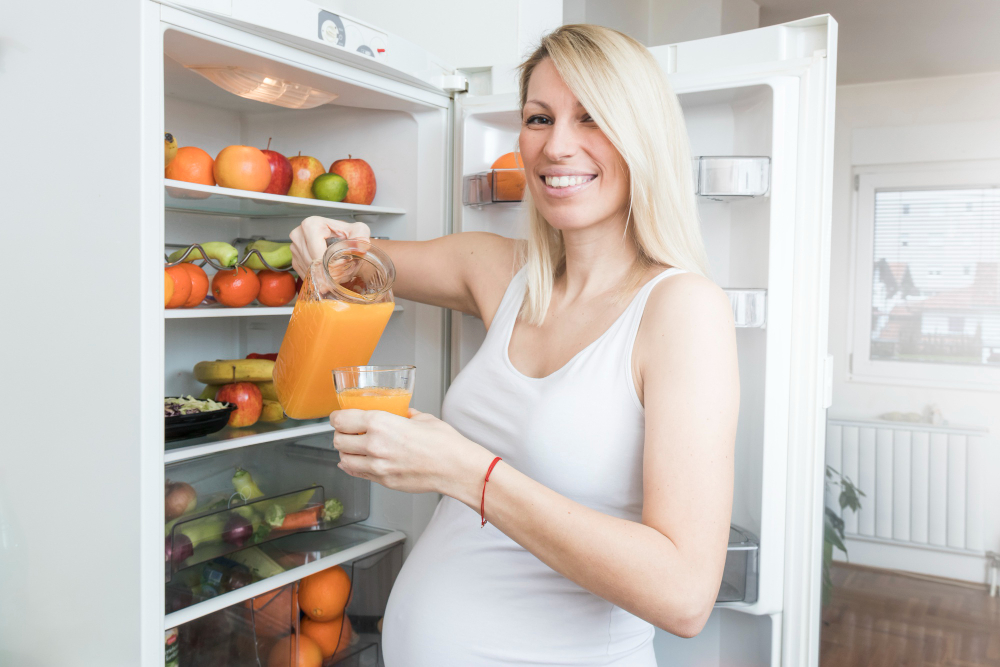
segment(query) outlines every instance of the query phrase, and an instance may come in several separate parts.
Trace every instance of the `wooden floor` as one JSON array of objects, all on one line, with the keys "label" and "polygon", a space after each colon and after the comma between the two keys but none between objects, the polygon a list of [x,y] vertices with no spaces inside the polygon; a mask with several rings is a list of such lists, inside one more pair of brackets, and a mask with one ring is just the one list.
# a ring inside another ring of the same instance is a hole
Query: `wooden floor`
[{"label": "wooden floor", "polygon": [[990,598],[986,592],[944,583],[925,581],[890,572],[835,564],[832,574],[835,588],[830,604],[823,612],[820,667],[1000,667],[1000,597]]}]

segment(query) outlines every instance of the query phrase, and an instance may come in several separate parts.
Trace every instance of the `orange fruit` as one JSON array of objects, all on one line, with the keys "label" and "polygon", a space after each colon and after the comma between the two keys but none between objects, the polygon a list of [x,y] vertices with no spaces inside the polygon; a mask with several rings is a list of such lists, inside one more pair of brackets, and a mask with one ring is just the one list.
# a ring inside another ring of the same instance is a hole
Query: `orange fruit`
[{"label": "orange fruit", "polygon": [[324,659],[349,646],[353,633],[353,629],[345,613],[331,621],[321,622],[306,618],[300,622],[300,632],[315,641],[321,650]]},{"label": "orange fruit", "polygon": [[209,281],[204,270],[196,265],[191,263],[183,263],[179,265],[185,269],[191,281],[191,294],[182,307],[189,308],[199,305],[206,296],[209,288]]},{"label": "orange fruit", "polygon": [[300,634],[298,638],[298,644],[297,659],[292,664],[292,649],[291,644],[296,635],[290,635],[278,641],[270,652],[268,660],[268,667],[322,667],[323,656],[319,646],[310,638]]},{"label": "orange fruit", "polygon": [[257,276],[260,282],[260,288],[257,298],[262,305],[269,306],[282,306],[288,303],[296,296],[296,281],[290,272],[273,271],[265,269],[258,271]]},{"label": "orange fruit", "polygon": [[262,192],[269,187],[271,176],[271,170],[270,163],[262,151],[254,147],[238,145],[233,145],[225,148],[217,155],[212,172],[219,186],[258,192]]},{"label": "orange fruit", "polygon": [[170,179],[213,186],[217,184],[213,174],[213,166],[214,162],[210,155],[200,148],[194,147],[181,147],[174,158],[165,169],[165,177]]},{"label": "orange fruit", "polygon": [[320,571],[301,580],[298,595],[299,606],[306,615],[315,621],[330,621],[342,615],[347,604],[351,589],[351,582],[345,570],[339,566],[335,566],[326,570]]},{"label": "orange fruit", "polygon": [[524,165],[519,152],[511,152],[503,155],[494,162],[490,169],[520,169],[521,171],[502,172],[496,175],[495,195],[498,201],[522,201],[526,181],[523,171]]},{"label": "orange fruit", "polygon": [[174,291],[174,281],[170,274],[165,271],[165,278],[164,282],[165,286],[165,307],[167,307],[173,295]]},{"label": "orange fruit", "polygon": [[242,267],[236,268],[217,272],[212,280],[211,287],[213,295],[220,304],[232,307],[242,307],[248,305],[257,297],[260,287],[260,281],[252,270]]},{"label": "orange fruit", "polygon": [[165,307],[170,309],[183,307],[191,294],[192,288],[191,280],[189,275],[182,265],[175,265],[165,269],[166,274],[172,278],[174,287],[172,296]]}]

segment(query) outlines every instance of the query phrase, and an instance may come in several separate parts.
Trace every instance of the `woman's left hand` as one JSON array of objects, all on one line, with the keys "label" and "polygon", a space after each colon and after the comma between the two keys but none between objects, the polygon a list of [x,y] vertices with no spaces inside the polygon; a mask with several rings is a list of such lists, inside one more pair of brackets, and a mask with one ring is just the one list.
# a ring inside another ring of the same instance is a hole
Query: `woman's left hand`
[{"label": "woman's left hand", "polygon": [[341,453],[340,468],[350,475],[370,480],[392,489],[413,493],[438,492],[463,500],[464,492],[476,484],[479,468],[485,469],[492,457],[483,447],[467,439],[446,423],[430,415],[411,409],[409,419],[382,411],[346,409],[331,413],[330,422],[336,431],[333,440],[334,447]]}]

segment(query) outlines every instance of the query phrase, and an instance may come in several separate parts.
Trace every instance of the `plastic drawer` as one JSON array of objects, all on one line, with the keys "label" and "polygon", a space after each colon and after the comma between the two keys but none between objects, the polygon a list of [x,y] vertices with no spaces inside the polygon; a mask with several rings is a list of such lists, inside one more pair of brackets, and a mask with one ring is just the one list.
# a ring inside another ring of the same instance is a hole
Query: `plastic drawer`
[{"label": "plastic drawer", "polygon": [[736,526],[731,526],[727,554],[721,586],[716,602],[739,602],[752,603],[757,601],[759,542],[756,537],[747,531]]},{"label": "plastic drawer", "polygon": [[766,195],[769,191],[770,169],[770,158],[757,156],[705,156],[692,159],[692,166],[696,195],[722,201],[734,198],[752,198]]},{"label": "plastic drawer", "polygon": [[[168,480],[190,484],[197,491],[198,505],[193,511],[165,525],[165,548],[170,557],[165,558],[166,573],[168,581],[177,571],[247,548],[304,531],[324,531],[365,520],[369,513],[370,482],[349,476],[338,468],[339,454],[332,446],[330,435],[325,434],[301,439],[296,442],[274,442],[219,453],[168,465],[165,473]],[[233,479],[238,471],[247,471],[262,496],[244,498],[236,488],[247,489]],[[224,539],[228,528],[241,523],[249,537],[228,541]]]},{"label": "plastic drawer", "polygon": [[518,202],[522,201],[525,183],[524,169],[494,169],[463,177],[463,203],[468,206],[479,206],[488,204]]},{"label": "plastic drawer", "polygon": [[739,328],[763,328],[766,323],[766,289],[751,289],[727,288],[725,291],[730,300],[733,312],[735,326]]}]

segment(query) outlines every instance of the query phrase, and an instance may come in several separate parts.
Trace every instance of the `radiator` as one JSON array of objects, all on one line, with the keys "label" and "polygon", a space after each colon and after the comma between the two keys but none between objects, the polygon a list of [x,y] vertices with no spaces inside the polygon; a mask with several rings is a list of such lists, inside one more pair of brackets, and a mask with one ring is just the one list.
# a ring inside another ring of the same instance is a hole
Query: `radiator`
[{"label": "radiator", "polygon": [[861,500],[862,508],[856,513],[847,508],[841,514],[837,500],[839,488],[827,488],[827,504],[843,517],[847,537],[888,540],[906,545],[983,553],[983,493],[986,432],[906,423],[827,420],[826,462],[850,479],[866,495]]}]

